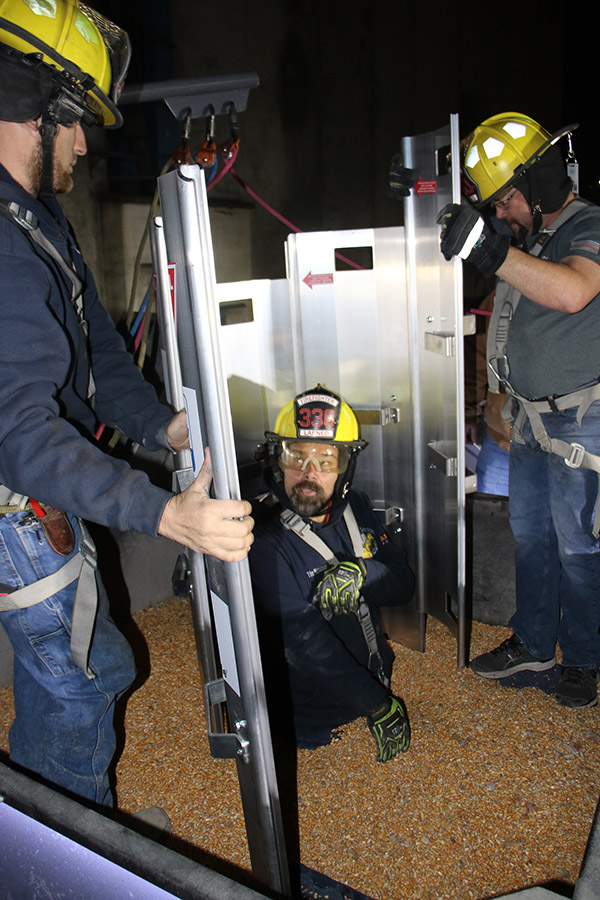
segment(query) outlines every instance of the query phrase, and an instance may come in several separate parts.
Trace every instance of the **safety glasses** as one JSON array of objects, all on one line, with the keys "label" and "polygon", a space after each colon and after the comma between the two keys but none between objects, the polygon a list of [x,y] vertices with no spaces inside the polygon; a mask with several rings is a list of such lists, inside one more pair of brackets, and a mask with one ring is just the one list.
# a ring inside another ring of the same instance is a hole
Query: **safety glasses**
[{"label": "safety glasses", "polygon": [[279,465],[285,468],[305,471],[310,462],[321,472],[338,474],[346,471],[349,462],[350,452],[347,446],[340,444],[330,444],[315,442],[304,442],[283,440],[280,446]]},{"label": "safety glasses", "polygon": [[494,201],[492,204],[496,210],[498,209],[507,210],[509,206],[512,199],[516,193],[518,189],[513,189],[510,193],[503,198],[499,200]]}]

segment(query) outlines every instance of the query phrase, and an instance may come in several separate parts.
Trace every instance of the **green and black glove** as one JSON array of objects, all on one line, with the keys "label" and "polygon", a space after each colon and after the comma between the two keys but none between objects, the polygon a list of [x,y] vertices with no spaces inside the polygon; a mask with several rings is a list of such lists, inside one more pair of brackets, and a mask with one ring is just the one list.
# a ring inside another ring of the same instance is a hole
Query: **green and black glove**
[{"label": "green and black glove", "polygon": [[366,562],[361,557],[354,560],[342,562],[330,568],[326,569],[316,587],[313,598],[313,602],[320,607],[324,617],[329,620],[334,615],[353,613],[358,610],[362,586],[367,574]]},{"label": "green and black glove", "polygon": [[384,705],[367,717],[367,724],[377,746],[377,761],[384,763],[407,751],[410,745],[410,726],[405,708],[402,702],[391,695]]},{"label": "green and black glove", "polygon": [[484,277],[489,277],[495,274],[505,260],[511,245],[511,237],[507,234],[499,234],[493,231],[475,208],[466,205],[448,204],[442,209],[437,218],[437,222],[441,225],[441,251],[447,261],[455,255],[475,265]]}]

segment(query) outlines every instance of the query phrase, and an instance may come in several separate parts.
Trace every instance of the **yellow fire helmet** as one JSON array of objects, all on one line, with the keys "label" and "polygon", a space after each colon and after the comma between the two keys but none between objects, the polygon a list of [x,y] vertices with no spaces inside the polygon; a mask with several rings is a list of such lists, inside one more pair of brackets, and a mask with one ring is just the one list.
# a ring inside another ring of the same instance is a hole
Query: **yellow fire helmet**
[{"label": "yellow fire helmet", "polygon": [[320,441],[330,443],[336,442],[350,443],[359,442],[359,428],[358,421],[352,409],[336,394],[318,384],[315,388],[305,391],[294,398],[280,411],[275,424],[275,435],[281,438],[294,438],[298,440]]},{"label": "yellow fire helmet", "polygon": [[[274,432],[265,432],[266,444],[260,446],[260,459],[267,458],[267,464],[272,471],[275,483],[281,483],[282,474],[280,467],[304,468],[301,457],[294,446],[302,442],[305,451],[308,444],[315,445],[315,452],[310,454],[310,458],[317,458],[323,471],[332,471],[338,474],[332,500],[333,504],[344,499],[352,481],[358,453],[367,446],[367,442],[360,438],[359,425],[355,414],[348,404],[335,392],[317,384],[314,388],[304,391],[284,406],[277,418]],[[334,459],[328,459],[326,450],[319,445],[334,444],[337,449]]]},{"label": "yellow fire helmet", "polygon": [[577,124],[566,126],[552,135],[530,117],[516,112],[505,112],[487,119],[477,127],[466,143],[463,160],[463,171],[467,183],[465,192],[478,208],[492,202],[508,189],[538,161],[541,156],[561,138],[577,128]]},{"label": "yellow fire helmet", "polygon": [[[53,119],[61,125],[83,120],[84,124],[98,124],[113,128],[122,125],[122,117],[116,105],[122,89],[131,55],[128,35],[110,21],[79,0],[0,0],[0,46],[5,61],[24,73],[24,84],[20,93],[30,90],[33,79],[26,76],[35,68],[39,80],[52,81],[56,88],[51,98]],[[3,96],[3,103],[10,106],[10,95],[7,90]],[[15,77],[13,93],[19,93],[18,81]],[[6,111],[2,110],[1,118],[8,118]]]}]

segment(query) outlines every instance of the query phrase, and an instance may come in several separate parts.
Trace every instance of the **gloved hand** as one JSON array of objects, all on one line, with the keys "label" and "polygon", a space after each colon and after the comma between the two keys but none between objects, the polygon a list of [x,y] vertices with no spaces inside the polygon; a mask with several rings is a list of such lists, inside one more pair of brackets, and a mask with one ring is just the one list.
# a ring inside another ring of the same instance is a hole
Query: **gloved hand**
[{"label": "gloved hand", "polygon": [[497,234],[488,225],[476,209],[468,205],[449,204],[442,209],[437,218],[437,222],[441,225],[441,250],[446,260],[450,260],[454,255],[475,265],[484,277],[489,277],[496,273],[506,258],[511,244],[511,237],[507,234]]},{"label": "gloved hand", "polygon": [[342,562],[330,568],[326,569],[316,587],[312,602],[319,605],[325,618],[329,619],[334,615],[345,614],[356,612],[359,606],[362,586],[367,574],[367,568],[364,559],[359,558]]},{"label": "gloved hand", "polygon": [[409,749],[410,743],[410,725],[403,703],[391,695],[384,705],[367,717],[367,724],[377,746],[377,761],[386,762]]},{"label": "gloved hand", "polygon": [[410,196],[410,190],[416,183],[418,179],[418,174],[412,169],[404,167],[402,154],[398,153],[392,157],[389,174],[389,194],[392,198],[399,199]]}]

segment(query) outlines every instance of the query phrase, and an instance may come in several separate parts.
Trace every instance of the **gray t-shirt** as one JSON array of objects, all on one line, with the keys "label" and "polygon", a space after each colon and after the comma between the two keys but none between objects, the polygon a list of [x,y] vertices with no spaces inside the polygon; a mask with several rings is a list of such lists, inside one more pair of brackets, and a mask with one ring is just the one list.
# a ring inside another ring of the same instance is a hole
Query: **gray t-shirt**
[{"label": "gray t-shirt", "polygon": [[[510,326],[506,350],[510,368],[510,383],[519,394],[532,399],[569,393],[581,386],[600,379],[600,293],[580,312],[569,314],[548,309],[522,295]],[[545,243],[539,258],[557,262],[569,256],[581,256],[600,264],[600,207],[591,205],[576,214],[557,230],[554,236]],[[529,246],[533,245],[536,239],[530,239]]]}]

